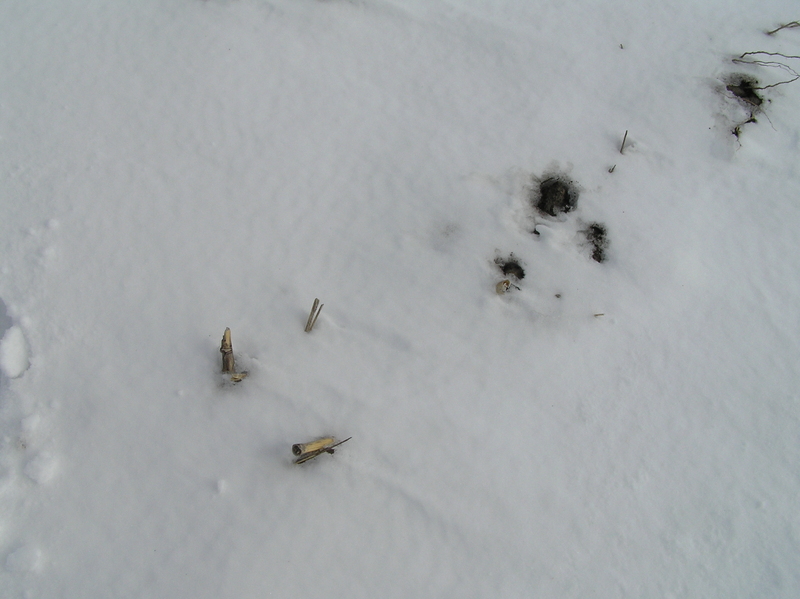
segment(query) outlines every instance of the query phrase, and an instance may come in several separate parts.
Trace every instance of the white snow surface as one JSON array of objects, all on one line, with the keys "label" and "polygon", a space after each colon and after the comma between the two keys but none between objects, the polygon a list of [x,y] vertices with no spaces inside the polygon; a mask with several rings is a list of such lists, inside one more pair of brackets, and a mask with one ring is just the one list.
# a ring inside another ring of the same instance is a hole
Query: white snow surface
[{"label": "white snow surface", "polygon": [[22,375],[29,366],[27,345],[22,330],[17,326],[10,326],[0,340],[0,369],[8,378],[16,378]]},{"label": "white snow surface", "polygon": [[[792,77],[784,68],[735,64],[732,59],[750,50],[800,56],[800,27],[764,32],[800,18],[795,0],[561,2],[538,0],[89,0],[10,0],[0,3],[0,333],[0,595],[11,598],[488,597],[800,597],[800,81],[766,88],[754,122],[741,125],[753,110],[725,89],[733,76],[745,73],[764,87]],[[577,209],[554,218],[534,212],[530,191],[551,174],[570,179],[580,192]],[[328,435],[351,441],[301,466],[292,464],[291,445]],[[234,386],[221,376],[219,342],[230,326],[237,365],[250,376]],[[503,276],[494,260],[514,254],[527,273],[507,295],[494,293]],[[605,224],[610,242],[605,263],[594,262],[583,232],[592,221]],[[302,331],[315,296],[325,305],[311,334]],[[760,56],[798,70],[800,59]]]}]

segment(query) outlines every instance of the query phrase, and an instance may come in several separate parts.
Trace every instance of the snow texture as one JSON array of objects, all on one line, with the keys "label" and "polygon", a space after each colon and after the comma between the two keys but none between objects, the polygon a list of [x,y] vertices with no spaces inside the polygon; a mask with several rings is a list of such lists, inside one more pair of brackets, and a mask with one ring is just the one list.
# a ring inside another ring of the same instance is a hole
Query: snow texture
[{"label": "snow texture", "polygon": [[0,340],[0,369],[8,378],[16,378],[21,376],[29,366],[28,350],[24,335],[19,326],[10,326]]},{"label": "snow texture", "polygon": [[13,572],[19,572],[23,573],[36,571],[41,561],[41,552],[37,548],[29,546],[22,546],[11,553],[6,560],[6,568]]},{"label": "snow texture", "polygon": [[[796,0],[560,2],[540,0],[140,0],[136,2],[11,0],[0,3],[0,465],[0,597],[188,597],[203,599],[322,597],[794,598],[800,596],[800,304],[800,81],[777,85],[799,66],[800,27],[764,33],[800,17]],[[573,210],[546,215],[533,207],[542,182],[555,178],[577,195]],[[300,466],[293,464],[292,445],[330,435],[351,441]],[[221,373],[220,338],[230,326],[236,367],[249,375],[236,385]],[[744,76],[760,83],[758,106],[729,91]],[[770,52],[785,68],[733,62],[750,51]],[[312,332],[303,331],[314,297],[325,305]]]}]

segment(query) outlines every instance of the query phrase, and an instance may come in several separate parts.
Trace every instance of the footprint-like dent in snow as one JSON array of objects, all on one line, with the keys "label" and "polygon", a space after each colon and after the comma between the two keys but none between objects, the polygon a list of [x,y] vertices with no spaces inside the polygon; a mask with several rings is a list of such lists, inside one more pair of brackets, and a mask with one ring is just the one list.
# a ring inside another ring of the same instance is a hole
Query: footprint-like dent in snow
[{"label": "footprint-like dent in snow", "polygon": [[4,331],[0,344],[0,369],[4,375],[10,378],[18,378],[29,368],[29,354],[28,345],[23,332],[21,328],[16,325],[12,325]]},{"label": "footprint-like dent in snow", "polygon": [[29,545],[23,545],[9,554],[6,560],[6,570],[13,572],[35,572],[41,567],[42,557],[41,551],[37,548]]},{"label": "footprint-like dent in snow", "polygon": [[58,467],[58,463],[56,458],[47,452],[43,452],[31,459],[24,468],[25,475],[38,484],[44,484],[50,481],[56,474]]},{"label": "footprint-like dent in snow", "polygon": [[42,420],[40,415],[37,413],[35,413],[22,419],[21,424],[21,430],[25,433],[30,435],[36,432],[40,425]]}]

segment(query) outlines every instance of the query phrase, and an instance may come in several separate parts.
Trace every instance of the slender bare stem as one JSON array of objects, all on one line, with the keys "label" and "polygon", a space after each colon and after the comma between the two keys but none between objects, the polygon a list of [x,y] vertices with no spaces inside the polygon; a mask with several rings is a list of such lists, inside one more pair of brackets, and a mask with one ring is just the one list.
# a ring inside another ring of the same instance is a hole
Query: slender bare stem
[{"label": "slender bare stem", "polygon": [[773,35],[779,31],[783,29],[800,27],[800,22],[796,21],[792,21],[792,22],[782,25],[779,27],[771,31],[766,32],[768,36],[769,35]]},{"label": "slender bare stem", "polygon": [[320,302],[318,298],[315,298],[305,329],[305,332],[311,332],[316,321],[323,306]]}]

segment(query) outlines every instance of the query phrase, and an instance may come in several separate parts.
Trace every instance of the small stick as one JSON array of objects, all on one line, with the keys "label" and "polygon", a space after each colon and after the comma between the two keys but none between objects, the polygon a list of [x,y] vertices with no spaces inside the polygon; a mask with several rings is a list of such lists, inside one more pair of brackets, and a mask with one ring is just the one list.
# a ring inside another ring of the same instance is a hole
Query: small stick
[{"label": "small stick", "polygon": [[305,329],[305,332],[311,332],[312,329],[318,317],[321,310],[324,305],[321,305],[319,299],[315,298]]},{"label": "small stick", "polygon": [[628,130],[626,130],[624,135],[622,143],[620,149],[620,154],[624,154],[624,149],[628,133]]},{"label": "small stick", "polygon": [[235,368],[231,337],[231,332],[229,328],[226,328],[221,342],[220,351],[222,354],[222,373],[235,373]]}]

